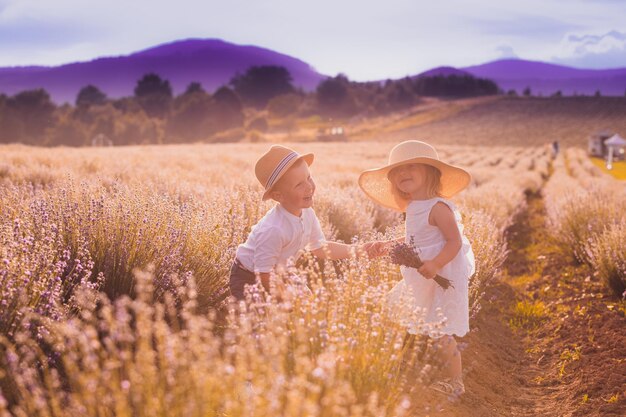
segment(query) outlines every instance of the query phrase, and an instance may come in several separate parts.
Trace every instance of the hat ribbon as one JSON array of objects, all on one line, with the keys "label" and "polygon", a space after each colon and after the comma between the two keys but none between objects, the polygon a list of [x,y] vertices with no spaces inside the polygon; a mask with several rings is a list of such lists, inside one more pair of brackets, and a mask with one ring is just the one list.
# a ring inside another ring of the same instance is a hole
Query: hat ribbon
[{"label": "hat ribbon", "polygon": [[290,161],[299,156],[297,152],[293,151],[283,158],[273,171],[268,180],[265,188],[266,190],[273,186],[276,180],[276,179]]}]

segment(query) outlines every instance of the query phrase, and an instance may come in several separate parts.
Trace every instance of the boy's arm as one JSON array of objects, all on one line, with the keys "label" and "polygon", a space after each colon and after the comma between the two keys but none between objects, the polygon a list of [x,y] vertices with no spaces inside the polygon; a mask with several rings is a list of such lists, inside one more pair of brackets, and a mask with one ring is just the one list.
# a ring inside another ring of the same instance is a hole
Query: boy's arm
[{"label": "boy's arm", "polygon": [[[313,229],[312,238],[309,243],[314,247],[322,245],[310,252],[319,259],[327,259],[336,260],[350,258],[353,249],[357,256],[362,253],[366,253],[370,257],[380,256],[388,251],[387,245],[394,241],[384,241],[369,242],[358,246],[335,242],[330,242],[325,240],[318,218],[314,215],[314,220],[315,224]],[[401,241],[405,238],[398,238]]]},{"label": "boy's arm", "polygon": [[[337,242],[327,241],[329,242],[325,242],[325,246],[311,251],[313,255],[320,259],[328,259],[335,260],[349,258],[353,249],[353,245],[349,245]],[[357,255],[361,247],[356,247]]]},{"label": "boy's arm", "polygon": [[351,244],[349,245],[337,242],[332,242],[328,241],[330,242],[325,242],[325,245],[318,249],[312,250],[313,255],[320,259],[332,259],[330,260],[344,259],[350,257]]},{"label": "boy's arm", "polygon": [[404,242],[406,237],[402,236],[395,239],[388,240],[386,241],[382,241],[385,247],[385,250],[388,251],[390,247],[394,244],[400,244]]},{"label": "boy's arm", "polygon": [[357,256],[361,253],[366,253],[370,257],[374,257],[383,255],[387,253],[393,243],[401,243],[404,241],[404,237],[399,237],[399,238],[386,241],[379,241],[369,242],[359,246],[345,244],[337,242],[325,242],[326,246],[311,251],[313,255],[320,259],[328,259],[335,260],[349,258],[351,255],[351,251],[354,249]]},{"label": "boy's arm", "polygon": [[394,244],[399,244],[404,243],[405,237],[397,237],[399,238],[383,241],[374,241],[369,243],[369,249],[366,243],[366,250],[369,256],[380,256],[387,255]]}]

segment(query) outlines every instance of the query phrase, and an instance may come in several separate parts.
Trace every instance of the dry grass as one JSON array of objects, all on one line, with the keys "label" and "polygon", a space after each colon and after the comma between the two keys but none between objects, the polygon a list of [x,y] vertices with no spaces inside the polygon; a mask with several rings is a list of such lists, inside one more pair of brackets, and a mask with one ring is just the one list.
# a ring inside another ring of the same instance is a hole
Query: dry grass
[{"label": "dry grass", "polygon": [[344,127],[349,141],[386,141],[397,142],[408,139],[421,139],[437,145],[506,146],[528,146],[539,147],[557,139],[563,147],[572,146],[586,147],[588,136],[600,130],[609,130],[617,132],[626,132],[626,98],[620,97],[529,97],[513,97],[495,96],[464,99],[449,99],[425,98],[412,108],[385,116],[365,118],[359,115],[349,119],[330,119],[316,116],[273,123],[269,132],[261,135],[260,141],[277,142],[300,141],[309,142],[314,141],[319,129],[339,125]]},{"label": "dry grass", "polygon": [[620,181],[613,178],[593,165],[581,149],[571,149],[557,157],[553,165],[554,172],[543,191],[546,201],[548,216],[548,225],[554,240],[558,243],[563,252],[591,265],[610,290],[618,297],[624,297],[625,281],[623,231],[626,223],[626,189]]},{"label": "dry grass", "polygon": [[619,161],[613,162],[613,166],[611,170],[607,169],[605,160],[600,158],[590,158],[592,163],[601,170],[606,173],[611,175],[615,178],[621,180],[626,180],[626,161]]},{"label": "dry grass", "polygon": [[399,141],[409,139],[421,139],[437,144],[500,146],[539,146],[557,140],[564,146],[585,146],[588,136],[600,130],[607,129],[619,132],[626,132],[626,98],[618,97],[573,97],[551,98],[496,97],[466,100],[440,101],[440,106],[426,109],[422,112],[418,107],[414,113],[408,112],[399,117],[376,120],[376,126],[371,126],[362,133],[359,124],[348,125],[348,134],[356,140],[367,139]]}]

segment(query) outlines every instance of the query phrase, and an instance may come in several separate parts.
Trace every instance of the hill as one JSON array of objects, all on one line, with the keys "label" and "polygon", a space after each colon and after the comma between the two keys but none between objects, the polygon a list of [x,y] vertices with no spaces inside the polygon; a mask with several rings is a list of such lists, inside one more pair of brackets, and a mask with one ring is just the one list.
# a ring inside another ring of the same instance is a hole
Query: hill
[{"label": "hill", "polygon": [[443,67],[438,67],[428,70],[417,75],[417,77],[421,77],[426,76],[430,77],[435,76],[462,76],[473,75],[466,71],[460,70],[456,68],[447,66],[441,66]]},{"label": "hill", "polygon": [[570,95],[581,94],[592,95],[598,90],[604,95],[610,95],[623,96],[626,91],[626,68],[594,70],[586,69],[580,69],[541,62],[518,59],[507,59],[459,69],[478,77],[493,79],[504,91],[513,89],[520,93],[529,86],[534,94],[550,95],[560,90],[563,94]]},{"label": "hill", "polygon": [[175,93],[181,93],[191,81],[199,81],[209,93],[228,82],[235,73],[244,71],[249,67],[255,65],[274,65],[283,66],[288,69],[293,78],[294,85],[310,91],[325,77],[317,72],[308,64],[295,58],[266,49],[254,46],[237,45],[216,39],[189,39],[161,45],[125,56],[99,58],[91,61],[74,63],[53,67],[22,67],[0,68],[0,93],[13,94],[24,90],[43,87],[49,92],[53,100],[59,103],[66,102],[73,102],[79,90],[86,85],[93,84],[97,86],[110,97],[116,98],[131,95],[138,79],[148,72],[154,72],[169,80]]},{"label": "hill", "polygon": [[[399,141],[411,139],[421,139],[435,144],[458,145],[515,146],[534,146],[548,144],[557,139],[562,145],[586,147],[588,136],[600,130],[608,130],[626,134],[626,97],[521,97],[493,96],[486,97],[451,100],[431,98],[424,99],[410,110],[378,118],[345,120],[343,125],[350,140],[359,141]],[[300,132],[291,138],[298,140],[313,140],[314,132],[318,127],[300,123]],[[280,135],[269,135],[268,139],[275,141],[288,140]]]},{"label": "hill", "polygon": [[384,136],[392,140],[401,140],[419,138],[437,143],[483,145],[541,145],[557,140],[566,145],[587,147],[586,141],[589,135],[599,130],[609,130],[619,132],[626,132],[626,98],[618,97],[577,97],[543,98],[499,97],[495,98],[466,101],[442,102],[443,109],[453,107],[457,109],[446,114],[442,109],[436,110],[445,116],[428,121],[428,117],[424,123],[395,123],[398,128],[384,129]]}]

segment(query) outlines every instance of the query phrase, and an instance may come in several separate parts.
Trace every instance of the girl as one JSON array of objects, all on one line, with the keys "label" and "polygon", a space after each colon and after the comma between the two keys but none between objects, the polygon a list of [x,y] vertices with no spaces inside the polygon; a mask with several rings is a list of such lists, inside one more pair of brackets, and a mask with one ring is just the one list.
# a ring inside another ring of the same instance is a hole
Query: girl
[{"label": "girl", "polygon": [[[469,241],[463,234],[461,217],[454,204],[446,199],[460,192],[470,183],[471,175],[464,170],[440,161],[435,149],[427,143],[416,141],[406,141],[395,146],[390,153],[388,166],[363,172],[359,178],[359,186],[375,202],[389,208],[406,213],[406,243],[412,243],[418,248],[423,264],[419,269],[401,267],[403,279],[389,292],[388,300],[392,307],[403,307],[409,323],[408,332],[414,334],[420,332],[433,338],[447,378],[432,385],[433,389],[448,394],[461,395],[465,390],[462,378],[461,358],[454,335],[462,338],[469,330],[468,279],[475,271],[475,260]],[[437,273],[453,282],[453,286],[445,290],[432,279]],[[381,254],[387,253],[394,241],[379,242],[373,250]],[[413,315],[418,309],[422,312],[419,329]],[[410,311],[406,310],[407,302]]]}]

